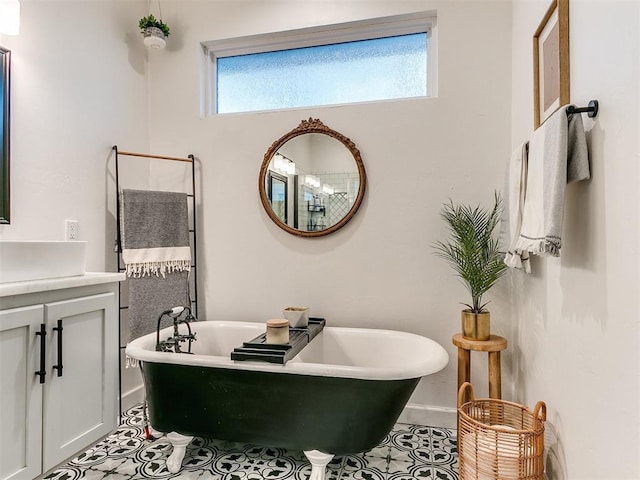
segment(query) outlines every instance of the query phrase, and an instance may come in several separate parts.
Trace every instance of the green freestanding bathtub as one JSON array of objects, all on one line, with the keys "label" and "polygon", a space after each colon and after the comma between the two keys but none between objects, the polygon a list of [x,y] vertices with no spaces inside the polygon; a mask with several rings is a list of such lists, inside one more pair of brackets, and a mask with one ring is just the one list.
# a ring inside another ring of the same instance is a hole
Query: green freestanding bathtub
[{"label": "green freestanding bathtub", "polygon": [[[324,478],[325,466],[334,455],[367,451],[379,444],[394,425],[421,377],[437,372],[448,364],[448,355],[441,345],[428,338],[404,332],[374,329],[327,327],[298,354],[284,365],[255,361],[235,361],[230,358],[232,349],[264,332],[264,323],[204,321],[190,324],[196,335],[191,354],[156,352],[156,333],[132,341],[126,348],[127,355],[141,362],[151,425],[158,431],[167,432],[174,449],[166,464],[172,473],[179,470],[188,444],[193,436],[197,436],[291,449],[302,450],[312,463],[312,480]],[[160,333],[161,340],[173,334],[171,326]]]}]

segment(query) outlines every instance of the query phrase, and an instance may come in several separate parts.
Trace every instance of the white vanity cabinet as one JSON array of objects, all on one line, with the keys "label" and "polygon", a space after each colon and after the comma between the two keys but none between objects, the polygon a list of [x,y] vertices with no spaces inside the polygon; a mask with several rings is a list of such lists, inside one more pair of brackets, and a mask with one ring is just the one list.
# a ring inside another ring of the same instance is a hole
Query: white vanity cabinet
[{"label": "white vanity cabinet", "polygon": [[38,282],[20,282],[24,284],[40,284],[29,288],[13,290],[18,284],[0,284],[0,480],[32,480],[98,440],[118,426],[118,320],[117,283],[121,274],[91,274],[82,281],[85,276]]},{"label": "white vanity cabinet", "polygon": [[42,389],[34,372],[38,369],[39,340],[36,336],[44,317],[44,305],[33,306],[0,311],[0,434],[2,438],[0,448],[0,479],[31,479],[41,473],[42,417]]}]

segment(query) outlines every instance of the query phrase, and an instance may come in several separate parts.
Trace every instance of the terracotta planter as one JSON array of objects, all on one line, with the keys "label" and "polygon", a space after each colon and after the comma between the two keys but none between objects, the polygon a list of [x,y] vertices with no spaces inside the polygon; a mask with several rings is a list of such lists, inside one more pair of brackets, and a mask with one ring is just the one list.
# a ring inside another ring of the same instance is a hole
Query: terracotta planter
[{"label": "terracotta planter", "polygon": [[490,336],[490,312],[475,313],[467,309],[461,311],[462,334],[464,338],[475,340],[489,340]]}]

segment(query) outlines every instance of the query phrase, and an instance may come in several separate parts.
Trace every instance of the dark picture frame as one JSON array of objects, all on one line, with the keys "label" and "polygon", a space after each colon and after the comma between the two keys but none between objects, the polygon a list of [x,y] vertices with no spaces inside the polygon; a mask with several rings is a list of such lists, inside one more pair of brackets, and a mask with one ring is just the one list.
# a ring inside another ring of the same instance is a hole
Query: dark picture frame
[{"label": "dark picture frame", "polygon": [[10,224],[10,74],[11,54],[10,50],[0,47],[0,152],[0,224]]},{"label": "dark picture frame", "polygon": [[570,99],[569,68],[569,0],[554,0],[548,8],[533,37],[534,97],[534,125],[536,129],[554,112],[560,107],[569,103]]}]

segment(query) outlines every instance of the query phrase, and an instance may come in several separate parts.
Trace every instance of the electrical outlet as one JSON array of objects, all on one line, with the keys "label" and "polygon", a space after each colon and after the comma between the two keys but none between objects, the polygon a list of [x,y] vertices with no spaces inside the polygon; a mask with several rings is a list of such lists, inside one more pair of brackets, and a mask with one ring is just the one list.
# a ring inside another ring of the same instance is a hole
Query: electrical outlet
[{"label": "electrical outlet", "polygon": [[78,220],[65,220],[65,240],[78,240]]}]

